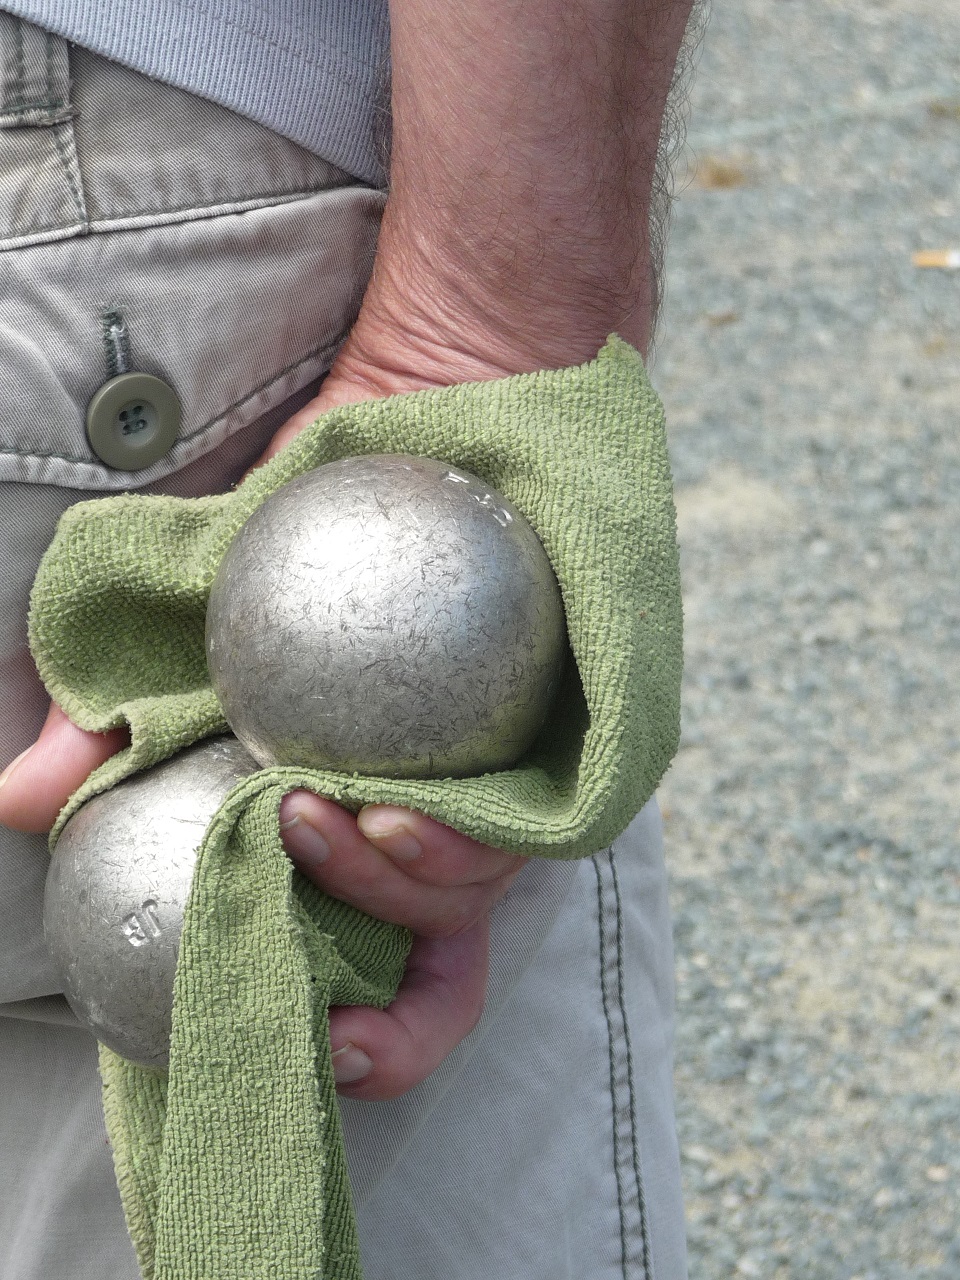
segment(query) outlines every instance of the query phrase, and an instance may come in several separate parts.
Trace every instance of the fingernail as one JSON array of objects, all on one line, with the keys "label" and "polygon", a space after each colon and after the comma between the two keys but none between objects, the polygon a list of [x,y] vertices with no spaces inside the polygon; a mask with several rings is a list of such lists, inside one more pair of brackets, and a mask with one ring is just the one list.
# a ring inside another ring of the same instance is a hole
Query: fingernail
[{"label": "fingernail", "polygon": [[315,864],[325,861],[330,856],[330,846],[320,831],[313,827],[304,815],[296,814],[293,818],[280,824],[280,829],[286,849],[294,858]]},{"label": "fingernail", "polygon": [[12,776],[28,754],[32,751],[32,746],[26,749],[17,756],[4,770],[0,776],[0,787],[1,789]]},{"label": "fingernail", "polygon": [[422,855],[422,846],[405,822],[406,812],[386,806],[371,806],[360,811],[357,820],[358,825],[364,836],[389,856],[402,861],[411,861]]},{"label": "fingernail", "polygon": [[332,1054],[334,1077],[337,1084],[347,1084],[356,1082],[366,1077],[372,1069],[373,1063],[369,1056],[350,1042]]}]

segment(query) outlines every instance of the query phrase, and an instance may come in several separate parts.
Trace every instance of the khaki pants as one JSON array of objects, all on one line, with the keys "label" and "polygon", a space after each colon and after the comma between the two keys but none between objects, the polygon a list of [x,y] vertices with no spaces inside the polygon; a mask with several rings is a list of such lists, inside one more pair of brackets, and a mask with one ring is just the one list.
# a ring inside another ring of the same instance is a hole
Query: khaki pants
[{"label": "khaki pants", "polygon": [[[383,195],[268,130],[212,104],[103,60],[0,13],[0,698],[0,767],[31,742],[46,709],[24,640],[27,597],[33,574],[63,509],[81,499],[130,488],[189,496],[223,490],[243,473],[287,416],[314,393],[358,310],[372,260]],[[582,863],[532,862],[495,914],[489,999],[481,1025],[422,1086],[389,1104],[343,1103],[367,1280],[676,1280],[686,1275],[671,1087],[672,958],[659,818],[652,801],[611,851]],[[43,944],[40,915],[47,856],[43,839],[0,831],[0,1280],[134,1280],[138,1270],[125,1232],[100,1110],[94,1041],[76,1022],[59,993]],[[87,402],[115,369],[106,316],[122,317],[129,364],[174,386],[184,409],[178,440],[164,457],[141,473],[113,472],[92,452],[83,429]]]}]

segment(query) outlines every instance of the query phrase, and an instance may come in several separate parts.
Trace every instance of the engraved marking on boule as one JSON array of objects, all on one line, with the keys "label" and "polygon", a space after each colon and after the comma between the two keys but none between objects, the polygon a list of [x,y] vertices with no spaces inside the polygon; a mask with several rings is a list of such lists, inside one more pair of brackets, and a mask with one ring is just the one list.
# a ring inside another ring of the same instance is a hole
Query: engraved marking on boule
[{"label": "engraved marking on boule", "polygon": [[162,929],[156,914],[158,903],[153,899],[146,899],[140,907],[122,920],[122,930],[131,945],[139,947],[145,945],[161,935]]},{"label": "engraved marking on boule", "polygon": [[65,995],[77,1016],[103,1043],[128,1059],[153,1067],[163,1066],[168,1058],[174,976],[183,916],[198,850],[212,817],[231,788],[259,766],[235,738],[205,741],[87,801],[69,820],[58,839],[48,874],[44,903],[44,936]]},{"label": "engraved marking on boule", "polygon": [[448,471],[443,478],[447,481],[468,486],[466,491],[482,506],[488,508],[504,529],[512,522],[513,518],[509,511],[504,507],[498,504],[493,495],[488,491],[481,493],[477,491],[476,487],[466,475]]}]

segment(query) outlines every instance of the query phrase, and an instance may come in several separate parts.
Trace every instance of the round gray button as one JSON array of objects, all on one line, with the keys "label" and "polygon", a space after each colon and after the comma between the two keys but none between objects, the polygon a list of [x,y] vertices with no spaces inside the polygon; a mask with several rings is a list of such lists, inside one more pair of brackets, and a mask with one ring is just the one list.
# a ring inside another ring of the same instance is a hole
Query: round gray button
[{"label": "round gray button", "polygon": [[87,435],[93,450],[104,463],[117,470],[135,471],[147,468],[166,454],[176,441],[182,413],[177,395],[169,385],[155,376],[138,372],[117,375],[104,384],[91,399],[87,413]]}]

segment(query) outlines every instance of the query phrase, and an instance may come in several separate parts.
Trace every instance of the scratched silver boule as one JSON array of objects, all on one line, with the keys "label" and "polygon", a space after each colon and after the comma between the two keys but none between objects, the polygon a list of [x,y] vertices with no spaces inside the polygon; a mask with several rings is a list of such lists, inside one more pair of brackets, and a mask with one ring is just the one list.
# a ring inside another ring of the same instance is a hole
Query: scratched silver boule
[{"label": "scratched silver boule", "polygon": [[58,840],[47,878],[44,906],[44,937],[72,1009],[99,1039],[122,1056],[148,1066],[162,1067],[168,1060],[174,974],[185,905],[200,844],[210,820],[231,787],[259,766],[232,736],[203,742],[89,800],[67,823]]},{"label": "scratched silver boule", "polygon": [[295,764],[392,777],[471,776],[509,767],[529,748],[550,708],[567,642],[560,591],[546,553],[529,524],[512,504],[476,476],[435,460],[396,455],[370,455],[327,464],[286,484],[255,512],[229,547],[212,588],[207,617],[207,650],[212,682],[231,728],[262,764]]}]

